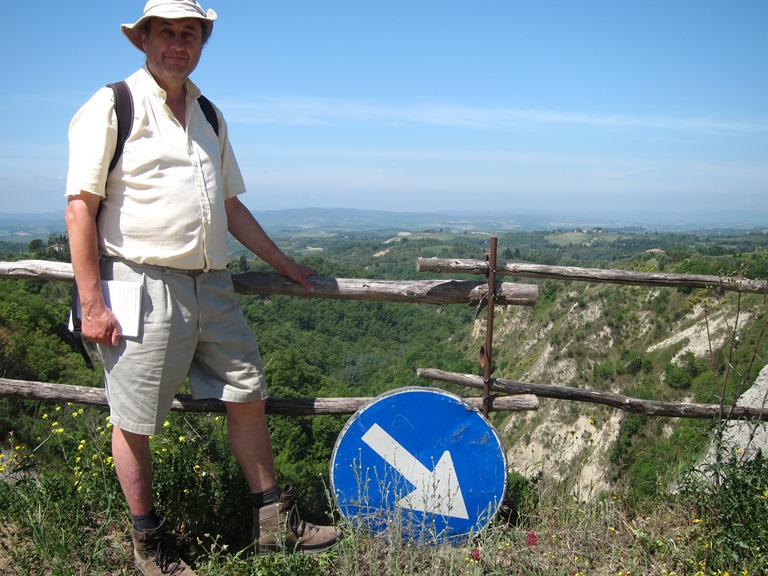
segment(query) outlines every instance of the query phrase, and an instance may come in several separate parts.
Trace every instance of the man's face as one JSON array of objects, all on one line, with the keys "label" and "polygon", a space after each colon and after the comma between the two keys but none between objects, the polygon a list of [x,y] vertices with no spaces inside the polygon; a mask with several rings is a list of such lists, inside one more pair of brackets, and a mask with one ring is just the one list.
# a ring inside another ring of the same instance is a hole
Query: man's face
[{"label": "man's face", "polygon": [[203,31],[202,22],[195,18],[171,19],[151,18],[146,32],[143,37],[142,46],[147,56],[147,63],[150,70],[162,86],[163,80],[186,79],[196,67],[201,56]]}]

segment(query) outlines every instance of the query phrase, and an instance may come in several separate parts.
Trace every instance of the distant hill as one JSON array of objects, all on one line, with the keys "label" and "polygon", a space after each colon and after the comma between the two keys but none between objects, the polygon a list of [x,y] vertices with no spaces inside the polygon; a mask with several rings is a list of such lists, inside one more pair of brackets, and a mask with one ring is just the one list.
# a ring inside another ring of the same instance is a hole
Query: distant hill
[{"label": "distant hill", "polygon": [[299,209],[264,211],[255,211],[256,216],[266,228],[284,231],[293,230],[300,231],[309,229],[355,231],[365,232],[402,230],[415,231],[438,228],[455,231],[476,230],[484,231],[501,230],[512,230],[522,227],[525,217],[512,217],[507,215],[451,213],[431,213],[387,211],[335,208],[305,208]]},{"label": "distant hill", "polygon": [[285,230],[330,229],[353,231],[367,231],[405,229],[410,231],[435,228],[458,231],[508,232],[518,230],[526,231],[580,227],[599,227],[635,230],[657,229],[664,231],[685,231],[723,229],[733,230],[768,229],[768,211],[741,212],[737,211],[716,213],[703,211],[679,213],[666,212],[604,213],[520,214],[471,211],[423,213],[368,210],[337,208],[306,208],[298,209],[254,212],[266,228]]},{"label": "distant hill", "polygon": [[[253,211],[266,230],[291,232],[331,231],[388,232],[397,230],[418,231],[427,230],[499,232],[525,231],[585,227],[600,227],[632,231],[655,230],[672,232],[676,231],[768,229],[768,211],[739,212],[735,211],[717,213],[702,211],[679,213],[659,212],[605,213],[522,214],[483,212],[439,212],[431,213],[386,211],[340,208],[303,208],[285,210]],[[26,242],[36,238],[46,240],[49,234],[65,232],[63,211],[43,213],[0,213],[0,240]]]},{"label": "distant hill", "polygon": [[51,234],[65,232],[65,227],[63,211],[44,213],[24,213],[12,214],[0,213],[0,241],[5,241],[27,243],[34,239],[47,240]]}]

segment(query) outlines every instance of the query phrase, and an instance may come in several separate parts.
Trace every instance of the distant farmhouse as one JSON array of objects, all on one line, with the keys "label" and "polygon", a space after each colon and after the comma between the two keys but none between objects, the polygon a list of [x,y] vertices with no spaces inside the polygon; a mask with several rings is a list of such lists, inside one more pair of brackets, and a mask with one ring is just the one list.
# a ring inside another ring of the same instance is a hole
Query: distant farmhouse
[{"label": "distant farmhouse", "polygon": [[597,227],[593,228],[578,228],[574,229],[574,232],[578,233],[587,234],[600,234],[604,233],[602,227]]}]

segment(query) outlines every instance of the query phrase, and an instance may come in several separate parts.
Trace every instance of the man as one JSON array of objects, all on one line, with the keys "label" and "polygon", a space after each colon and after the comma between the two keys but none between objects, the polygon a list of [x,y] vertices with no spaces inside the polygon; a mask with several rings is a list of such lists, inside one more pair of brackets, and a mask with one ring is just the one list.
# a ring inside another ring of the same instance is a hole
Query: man
[{"label": "man", "polygon": [[[129,41],[146,54],[146,65],[126,80],[134,105],[133,124],[115,169],[108,168],[115,149],[117,121],[113,91],[103,87],[78,112],[71,123],[66,219],[75,276],[81,303],[83,335],[98,344],[105,368],[105,382],[113,427],[112,448],[116,471],[134,521],[132,532],[137,565],[143,574],[194,574],[169,543],[167,526],[154,511],[149,435],[160,434],[174,395],[188,376],[194,398],[219,398],[227,408],[229,443],[253,494],[254,547],[257,552],[282,549],[316,552],[334,546],[340,533],[335,527],[310,525],[299,518],[291,489],[281,493],[277,486],[272,450],[265,415],[266,387],[257,343],[237,304],[228,270],[227,232],[285,276],[314,291],[308,278],[316,272],[289,259],[272,241],[237,196],[244,191],[244,183],[229,142],[226,123],[217,109],[218,136],[198,104],[199,89],[189,80],[211,31],[217,13],[203,10],[196,0],[150,0],[138,22],[121,26]],[[102,298],[101,280],[124,280],[142,284],[141,325],[138,337],[122,337],[120,323]]]}]

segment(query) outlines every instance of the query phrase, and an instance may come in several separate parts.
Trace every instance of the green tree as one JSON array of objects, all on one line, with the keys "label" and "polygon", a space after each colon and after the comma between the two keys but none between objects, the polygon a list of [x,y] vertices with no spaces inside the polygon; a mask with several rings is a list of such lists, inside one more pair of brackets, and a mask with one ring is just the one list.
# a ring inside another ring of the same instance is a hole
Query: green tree
[{"label": "green tree", "polygon": [[33,239],[35,240],[30,241],[28,247],[29,252],[33,254],[38,254],[44,252],[45,248],[45,245],[42,240],[38,239]]},{"label": "green tree", "polygon": [[686,389],[690,388],[692,381],[690,373],[685,369],[673,363],[669,363],[665,366],[664,373],[664,380],[669,387],[676,389]]}]

